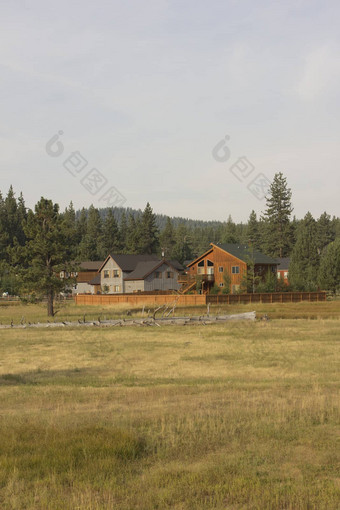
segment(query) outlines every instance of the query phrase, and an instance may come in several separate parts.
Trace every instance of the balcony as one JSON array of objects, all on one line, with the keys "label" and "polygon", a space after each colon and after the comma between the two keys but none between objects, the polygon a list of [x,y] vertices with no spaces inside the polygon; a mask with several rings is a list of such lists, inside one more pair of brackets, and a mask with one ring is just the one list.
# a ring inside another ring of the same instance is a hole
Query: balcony
[{"label": "balcony", "polygon": [[189,283],[187,284],[194,282],[198,279],[199,279],[204,282],[213,282],[215,281],[214,274],[204,274],[188,275],[183,274],[185,275],[179,275],[178,278],[178,282],[183,284],[185,283]]}]

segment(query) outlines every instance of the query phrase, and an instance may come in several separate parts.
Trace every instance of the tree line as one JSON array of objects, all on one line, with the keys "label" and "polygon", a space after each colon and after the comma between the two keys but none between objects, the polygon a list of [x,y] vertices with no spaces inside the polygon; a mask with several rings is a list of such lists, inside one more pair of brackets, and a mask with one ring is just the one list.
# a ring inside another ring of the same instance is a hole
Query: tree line
[{"label": "tree line", "polygon": [[49,289],[52,296],[63,287],[56,275],[59,269],[74,268],[80,260],[104,260],[109,253],[163,253],[168,260],[175,259],[182,263],[191,260],[208,249],[211,243],[240,243],[273,257],[291,257],[289,279],[292,290],[315,290],[319,287],[335,291],[340,285],[340,219],[325,212],[316,220],[309,211],[300,221],[293,216],[292,193],[282,172],[274,176],[266,201],[265,211],[259,216],[252,210],[246,223],[235,223],[230,215],[225,222],[212,221],[208,222],[169,217],[155,214],[148,202],[143,211],[119,208],[97,209],[93,205],[76,212],[72,203],[63,211],[50,200],[42,197],[32,210],[26,207],[22,193],[17,197],[11,185],[6,196],[0,195],[0,291],[15,294],[40,288]]}]

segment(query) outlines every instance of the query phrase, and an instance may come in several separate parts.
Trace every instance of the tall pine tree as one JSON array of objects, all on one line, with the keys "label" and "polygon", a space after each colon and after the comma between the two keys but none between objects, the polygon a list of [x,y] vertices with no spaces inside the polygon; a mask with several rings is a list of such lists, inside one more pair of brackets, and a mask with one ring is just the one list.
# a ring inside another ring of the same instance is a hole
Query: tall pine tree
[{"label": "tall pine tree", "polygon": [[156,217],[149,203],[148,202],[142,214],[140,226],[140,230],[139,249],[140,253],[152,254],[157,252],[159,248],[159,234],[158,229],[156,225]]},{"label": "tall pine tree", "polygon": [[57,204],[53,204],[51,200],[43,198],[35,205],[35,211],[29,211],[26,224],[24,228],[27,241],[23,255],[22,266],[17,268],[25,286],[26,290],[30,292],[34,291],[47,297],[47,312],[49,316],[54,316],[54,299],[57,293],[65,289],[69,283],[67,279],[61,279],[58,274],[65,269],[71,271],[71,263],[67,258],[67,240],[65,237],[62,223],[63,221],[62,217],[59,213],[59,208]]},{"label": "tall pine tree", "polygon": [[291,203],[291,198],[292,194],[290,188],[288,188],[286,179],[281,172],[275,174],[274,178],[267,197],[266,210],[263,216],[264,224],[264,231],[263,248],[268,255],[275,257],[284,257],[289,255],[291,248],[292,240],[290,224],[290,217],[293,210]]},{"label": "tall pine tree", "polygon": [[296,243],[292,252],[291,260],[289,270],[289,281],[295,290],[300,290],[313,291],[317,289],[318,285],[319,256],[317,242],[317,231],[316,222],[310,212],[308,212],[297,228],[297,238]]},{"label": "tall pine tree", "polygon": [[323,251],[321,257],[319,273],[319,283],[321,287],[325,290],[330,290],[334,292],[338,291],[340,288],[340,237],[334,241],[329,244]]},{"label": "tall pine tree", "polygon": [[174,247],[176,243],[174,230],[173,225],[171,220],[168,216],[167,218],[165,227],[163,230],[160,235],[160,247],[166,258],[170,260],[174,257],[173,256]]},{"label": "tall pine tree", "polygon": [[102,258],[105,259],[109,253],[116,253],[120,251],[121,247],[118,224],[117,223],[114,215],[112,209],[109,209],[103,224],[102,247],[103,251]]},{"label": "tall pine tree", "polygon": [[260,248],[260,240],[259,223],[257,219],[257,215],[253,209],[249,217],[247,228],[247,243],[248,243],[255,248],[253,249],[259,250]]}]

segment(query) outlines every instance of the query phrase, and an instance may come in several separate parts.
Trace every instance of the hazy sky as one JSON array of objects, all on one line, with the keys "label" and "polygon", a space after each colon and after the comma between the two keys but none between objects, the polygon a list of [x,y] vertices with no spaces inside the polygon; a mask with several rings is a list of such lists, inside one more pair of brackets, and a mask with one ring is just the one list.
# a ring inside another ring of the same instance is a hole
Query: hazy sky
[{"label": "hazy sky", "polygon": [[[252,208],[260,213],[266,205],[250,192],[247,186],[260,172],[270,180],[276,172],[283,171],[293,192],[294,213],[301,218],[309,209],[316,218],[325,210],[339,216],[340,158],[339,144],[340,68],[340,1],[287,1],[197,0],[91,1],[3,0],[0,5],[1,104],[0,131],[1,190],[5,194],[10,184],[23,193],[30,208],[42,196],[52,199],[64,208],[72,199],[76,208],[93,204],[97,207],[105,205],[100,198],[113,185],[126,199],[125,206],[142,209],[149,200],[155,212],[200,219],[226,219],[230,213],[235,221],[246,221]],[[93,196],[80,181],[95,167],[106,180],[101,190]],[[73,175],[62,165],[75,150],[88,162],[86,167]],[[255,167],[249,176],[241,175],[241,183],[229,169],[243,155]],[[227,134],[230,153],[228,161],[220,162],[213,159],[212,150]],[[45,145],[60,130],[64,152],[55,158],[47,154]]]}]

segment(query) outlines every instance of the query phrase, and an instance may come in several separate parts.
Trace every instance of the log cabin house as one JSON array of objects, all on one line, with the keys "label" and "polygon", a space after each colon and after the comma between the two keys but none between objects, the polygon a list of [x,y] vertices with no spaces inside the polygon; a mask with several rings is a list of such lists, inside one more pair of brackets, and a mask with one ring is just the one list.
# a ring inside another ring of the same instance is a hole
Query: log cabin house
[{"label": "log cabin house", "polygon": [[236,293],[239,291],[243,276],[251,264],[254,264],[254,275],[264,279],[269,270],[276,274],[277,270],[277,261],[274,259],[246,245],[236,244],[217,244],[211,243],[211,248],[188,264],[186,274],[179,276],[179,281],[182,285],[181,292],[185,293],[196,290],[199,284],[203,293],[209,293],[214,285],[222,289],[226,284],[226,279],[225,275],[228,275],[230,283],[229,293]]}]

